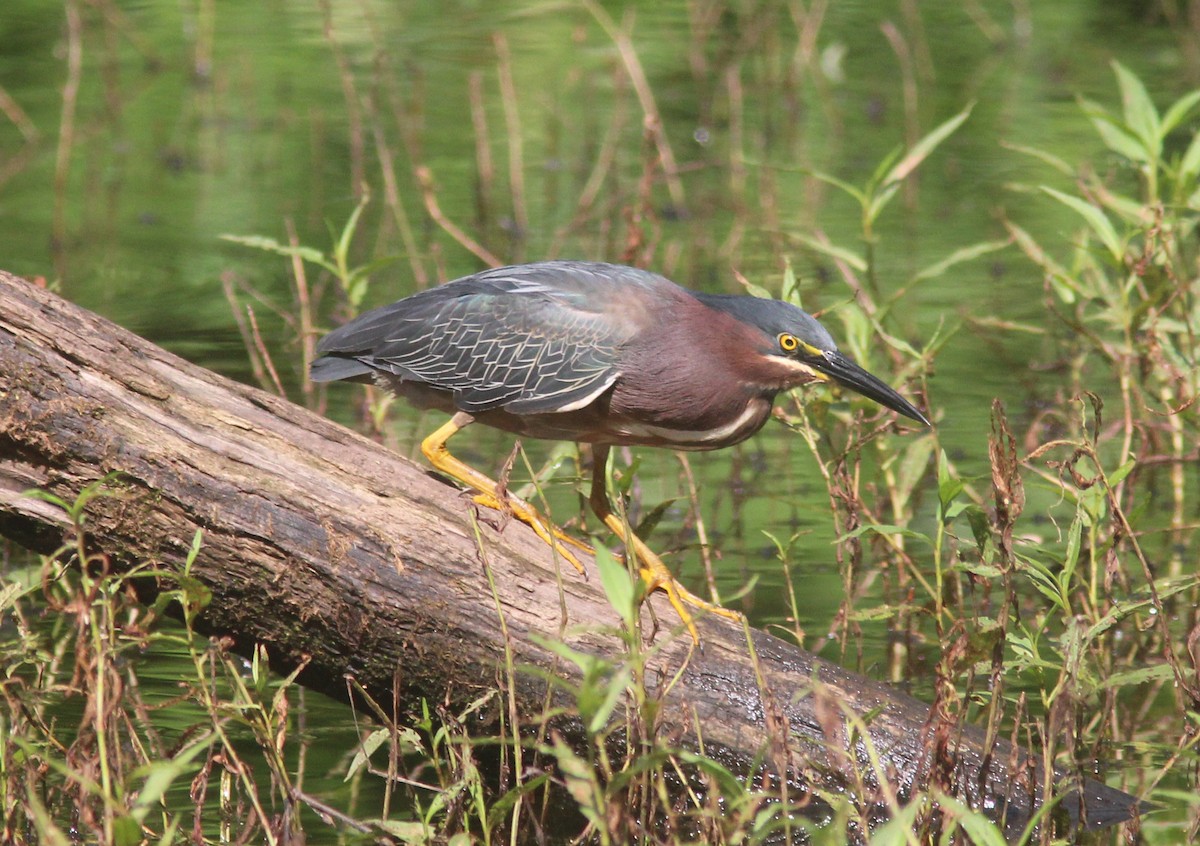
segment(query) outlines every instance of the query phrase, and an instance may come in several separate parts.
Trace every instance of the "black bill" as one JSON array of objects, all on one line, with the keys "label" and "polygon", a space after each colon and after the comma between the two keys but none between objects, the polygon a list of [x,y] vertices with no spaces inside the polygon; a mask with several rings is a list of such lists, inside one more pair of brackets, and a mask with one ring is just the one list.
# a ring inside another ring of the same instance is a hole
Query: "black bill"
[{"label": "black bill", "polygon": [[810,361],[811,366],[827,376],[833,381],[909,418],[920,422],[928,426],[930,423],[923,413],[889,386],[838,351],[824,351],[818,359]]}]

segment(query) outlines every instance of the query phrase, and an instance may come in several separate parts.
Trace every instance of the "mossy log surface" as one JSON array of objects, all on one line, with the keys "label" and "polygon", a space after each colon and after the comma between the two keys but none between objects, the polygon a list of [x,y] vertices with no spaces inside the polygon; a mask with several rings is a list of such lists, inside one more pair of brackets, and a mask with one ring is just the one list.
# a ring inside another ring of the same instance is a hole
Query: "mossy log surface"
[{"label": "mossy log surface", "polygon": [[[50,552],[62,543],[69,524],[59,508],[21,493],[37,486],[70,501],[91,481],[119,472],[118,496],[93,498],[86,513],[89,536],[120,565],[149,561],[170,569],[182,566],[197,528],[203,532],[203,549],[191,572],[213,591],[201,625],[246,650],[262,642],[281,671],[309,661],[300,682],[344,699],[349,675],[387,708],[398,688],[401,710],[425,699],[464,705],[502,680],[506,642],[517,666],[535,667],[571,680],[577,671],[538,642],[561,637],[573,648],[611,657],[622,654],[617,615],[606,602],[595,573],[587,580],[561,565],[527,527],[512,521],[498,531],[484,514],[476,540],[471,500],[411,462],[359,435],[285,400],[202,369],[22,279],[0,272],[0,533],[34,551]],[[754,661],[742,626],[710,617],[697,621],[705,648],[693,651],[689,637],[667,630],[678,620],[661,594],[643,605],[644,629],[655,634],[646,674],[649,691],[662,700],[657,730],[692,744],[701,731],[707,751],[743,773],[759,761],[760,775],[836,790],[882,791],[881,779],[901,796],[934,778],[993,815],[1005,811],[1009,827],[1022,824],[1048,792],[1037,783],[1036,766],[1001,740],[986,746],[982,731],[942,724],[929,705],[827,663],[766,633],[753,631]],[[1078,820],[1082,794],[1085,824],[1091,828],[1127,819],[1138,809],[1134,798],[1090,780],[1075,792],[1064,775],[1055,789],[1068,795],[1061,805]],[[518,707],[533,718],[545,705],[545,683],[533,672],[517,673]],[[870,715],[868,736],[883,775],[872,769],[863,740],[852,729],[846,713]]]}]

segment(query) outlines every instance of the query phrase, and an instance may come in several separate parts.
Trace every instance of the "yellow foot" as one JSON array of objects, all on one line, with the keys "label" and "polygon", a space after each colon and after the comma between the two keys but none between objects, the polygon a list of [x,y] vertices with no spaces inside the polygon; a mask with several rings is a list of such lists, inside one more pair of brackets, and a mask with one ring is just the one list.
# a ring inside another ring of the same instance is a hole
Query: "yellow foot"
[{"label": "yellow foot", "polygon": [[680,585],[658,557],[654,556],[650,562],[644,562],[639,572],[648,592],[655,590],[663,590],[680,618],[687,628],[694,642],[699,644],[699,638],[692,615],[687,606],[700,609],[705,612],[735,621],[740,621],[744,619],[743,615],[736,611],[725,608],[696,596]]},{"label": "yellow foot", "polygon": [[699,644],[700,640],[692,615],[685,606],[691,606],[727,619],[739,621],[745,618],[739,613],[722,607],[694,595],[680,585],[663,562],[639,537],[626,527],[621,519],[607,509],[607,501],[594,492],[592,500],[593,510],[617,536],[625,539],[627,550],[636,556],[641,577],[649,593],[655,590],[663,590],[688,631],[694,643]]},{"label": "yellow foot", "polygon": [[590,546],[569,536],[531,506],[521,500],[507,496],[502,504],[491,493],[479,493],[473,498],[476,503],[484,507],[503,512],[509,512],[517,519],[531,527],[539,537],[586,577],[586,570],[573,550],[567,548],[568,545],[589,554],[594,552]]},{"label": "yellow foot", "polygon": [[640,576],[647,589],[647,593],[659,589],[663,590],[691,636],[694,643],[699,645],[700,639],[688,605],[730,620],[740,621],[745,619],[740,613],[726,609],[693,595],[679,584],[663,562],[632,530],[622,519],[612,512],[607,493],[607,462],[610,446],[596,443],[593,447],[593,472],[592,485],[589,501],[594,512],[616,536],[624,540],[628,554],[633,554],[639,566]]},{"label": "yellow foot", "polygon": [[496,482],[457,459],[449,451],[445,443],[456,433],[475,420],[471,414],[460,411],[422,442],[422,452],[434,467],[447,475],[479,492],[475,499],[479,505],[511,514],[528,525],[548,544],[586,577],[586,571],[576,555],[567,546],[591,553],[590,547],[569,537],[527,503],[500,493]]}]

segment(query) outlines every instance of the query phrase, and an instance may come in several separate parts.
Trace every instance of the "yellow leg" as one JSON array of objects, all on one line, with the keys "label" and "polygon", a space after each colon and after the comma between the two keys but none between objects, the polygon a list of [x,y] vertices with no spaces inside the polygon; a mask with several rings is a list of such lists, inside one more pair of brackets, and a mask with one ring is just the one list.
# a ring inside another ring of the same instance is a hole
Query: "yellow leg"
[{"label": "yellow leg", "polygon": [[613,512],[607,495],[606,468],[609,446],[593,446],[593,477],[590,498],[590,504],[597,517],[632,550],[639,565],[640,575],[648,591],[662,589],[687,628],[694,642],[699,644],[699,637],[691,614],[685,604],[725,618],[739,621],[743,619],[740,613],[727,609],[696,596],[680,585],[660,558]]},{"label": "yellow leg", "polygon": [[422,441],[422,452],[434,467],[449,476],[479,492],[475,498],[476,502],[487,507],[503,511],[508,510],[518,519],[527,524],[547,543],[575,567],[581,574],[585,574],[585,569],[574,553],[566,548],[565,543],[590,553],[591,548],[565,534],[530,505],[514,497],[505,495],[502,503],[497,483],[452,455],[445,444],[451,437],[474,420],[470,414],[458,411],[452,419]]}]

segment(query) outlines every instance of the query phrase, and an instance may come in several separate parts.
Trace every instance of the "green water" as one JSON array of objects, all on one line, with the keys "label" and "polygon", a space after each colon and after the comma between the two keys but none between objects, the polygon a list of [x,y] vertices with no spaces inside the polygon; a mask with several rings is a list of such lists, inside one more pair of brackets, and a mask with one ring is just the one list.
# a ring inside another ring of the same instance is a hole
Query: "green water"
[{"label": "green water", "polygon": [[[250,382],[246,353],[221,285],[223,277],[262,293],[254,310],[284,386],[298,398],[302,376],[296,333],[271,308],[291,312],[296,298],[287,260],[219,239],[222,234],[263,235],[325,249],[358,202],[358,173],[373,191],[351,255],[355,264],[393,255],[397,261],[373,275],[365,306],[386,302],[416,290],[415,266],[433,283],[483,266],[425,215],[414,166],[431,169],[441,211],[503,262],[562,257],[619,260],[628,244],[627,211],[637,203],[648,150],[639,103],[613,41],[587,10],[572,4],[495,2],[433,3],[344,2],[316,3],[123,3],[109,15],[86,3],[78,9],[80,70],[76,101],[64,108],[72,44],[63,7],[43,0],[7,0],[0,19],[0,86],[21,111],[0,115],[0,267],[51,281],[69,298],[199,364]],[[1012,247],[913,285],[917,272],[969,245],[1005,238],[1002,215],[1064,249],[1080,223],[1069,210],[1015,184],[1070,186],[1070,180],[1012,147],[1018,144],[1119,171],[1079,112],[1079,96],[1116,106],[1112,59],[1136,71],[1162,107],[1198,83],[1197,34],[1169,27],[1146,4],[981,2],[961,4],[833,2],[822,20],[803,20],[799,3],[608,3],[603,6],[629,34],[679,170],[677,189],[657,177],[650,187],[638,260],[693,288],[735,291],[734,271],[778,291],[785,261],[796,267],[806,308],[832,311],[825,322],[841,337],[837,308],[852,296],[835,263],[805,247],[801,237],[822,233],[836,244],[862,252],[861,214],[851,200],[810,175],[819,170],[860,186],[887,155],[974,103],[970,118],[925,164],[879,222],[874,246],[881,299],[911,286],[887,320],[889,331],[917,346],[936,333],[957,330],[938,355],[928,401],[942,443],[964,476],[985,476],[991,401],[1000,397],[1019,422],[1056,395],[1052,339],[998,324],[1045,325],[1043,279]],[[773,547],[764,533],[799,538],[792,549],[803,626],[815,635],[827,630],[842,599],[824,483],[807,448],[781,426],[769,425],[756,439],[732,450],[690,458],[725,594],[757,575],[758,587],[746,606],[758,625],[780,623],[789,612]],[[680,464],[670,453],[638,450],[639,501],[644,510],[675,497],[654,536],[659,546],[679,546],[684,579],[696,586],[699,572]],[[395,405],[389,442],[406,453],[434,423]],[[507,453],[510,440],[490,432],[467,432],[457,451],[484,464]],[[393,167],[414,250],[410,251],[386,197],[380,153]],[[482,180],[471,104],[475,85],[495,177]],[[327,280],[310,267],[324,327],[339,313]],[[612,161],[591,207],[576,205],[594,167]],[[351,388],[333,389],[329,414],[352,421]],[[577,500],[571,479],[552,484],[553,504],[570,513]],[[520,137],[520,180],[512,180],[513,137]],[[932,490],[921,499],[919,521],[932,522]],[[528,444],[536,465],[553,447]],[[506,102],[502,69],[510,71],[514,97]]]}]

